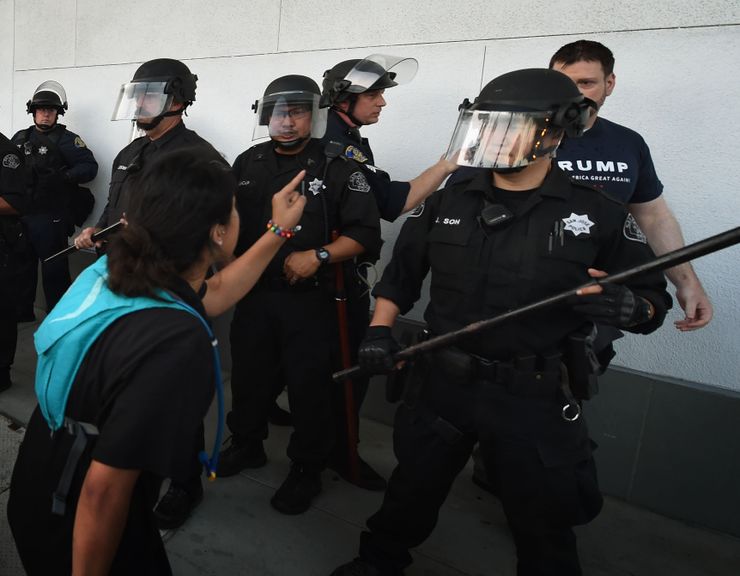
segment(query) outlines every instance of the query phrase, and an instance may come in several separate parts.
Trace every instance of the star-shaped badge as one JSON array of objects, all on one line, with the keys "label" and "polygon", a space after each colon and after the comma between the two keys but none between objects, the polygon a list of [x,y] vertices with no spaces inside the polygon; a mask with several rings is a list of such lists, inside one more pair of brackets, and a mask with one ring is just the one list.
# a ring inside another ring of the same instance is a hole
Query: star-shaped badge
[{"label": "star-shaped badge", "polygon": [[314,178],[309,184],[309,190],[315,195],[316,195],[320,192],[323,187],[323,181],[318,179],[319,178]]},{"label": "star-shaped badge", "polygon": [[564,230],[572,231],[575,237],[581,234],[588,234],[591,228],[595,223],[591,221],[587,215],[578,215],[572,212],[569,217],[561,219],[565,223]]},{"label": "star-shaped badge", "polygon": [[38,149],[38,153],[41,155],[45,155],[48,151],[48,148],[45,146],[40,146]]}]

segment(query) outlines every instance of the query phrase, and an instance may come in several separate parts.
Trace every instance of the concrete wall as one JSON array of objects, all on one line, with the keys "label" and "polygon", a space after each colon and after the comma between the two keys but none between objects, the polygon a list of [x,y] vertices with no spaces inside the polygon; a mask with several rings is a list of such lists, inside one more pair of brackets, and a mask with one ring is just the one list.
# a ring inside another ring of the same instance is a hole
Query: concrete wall
[{"label": "concrete wall", "polygon": [[[423,3],[393,0],[375,0],[365,16],[351,15],[346,2],[297,0],[223,0],[218,3],[129,0],[124,4],[110,0],[0,0],[0,129],[7,135],[30,124],[24,104],[40,81],[56,79],[66,87],[71,108],[63,121],[89,143],[102,167],[92,186],[99,201],[94,219],[105,201],[112,158],[128,141],[130,126],[109,121],[119,86],[129,79],[140,62],[157,56],[183,59],[199,77],[197,100],[186,123],[207,138],[231,161],[250,143],[253,117],[249,107],[272,78],[289,73],[303,73],[320,80],[322,71],[342,59],[378,52],[414,56],[420,61],[420,71],[413,83],[387,92],[388,105],[379,125],[367,128],[379,165],[401,180],[413,177],[443,152],[455,122],[458,102],[477,94],[482,84],[499,74],[520,67],[545,66],[552,52],[564,43],[583,37],[603,41],[617,54],[617,88],[602,111],[606,117],[641,131],[650,145],[669,200],[689,243],[736,226],[740,220],[739,169],[735,156],[740,125],[740,79],[734,74],[740,54],[740,4],[733,0],[589,3],[559,0],[547,4],[524,0],[515,5],[501,0],[472,0],[464,4],[433,0]],[[740,338],[737,327],[740,316],[740,249],[736,247],[700,260],[695,265],[718,311],[712,325],[697,333],[680,334],[670,325],[681,313],[672,311],[664,328],[651,338],[628,337],[621,341],[617,364],[659,376],[664,375],[722,388],[740,390]],[[388,251],[401,223],[385,226]],[[423,301],[409,316],[420,319]]]}]

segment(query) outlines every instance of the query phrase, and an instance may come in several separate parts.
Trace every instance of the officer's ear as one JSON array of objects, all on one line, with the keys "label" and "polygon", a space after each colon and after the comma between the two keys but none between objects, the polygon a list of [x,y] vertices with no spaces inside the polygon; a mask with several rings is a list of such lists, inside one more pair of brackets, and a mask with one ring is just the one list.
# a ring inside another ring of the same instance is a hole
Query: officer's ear
[{"label": "officer's ear", "polygon": [[610,73],[606,78],[606,96],[610,96],[616,84],[616,77],[614,73]]}]

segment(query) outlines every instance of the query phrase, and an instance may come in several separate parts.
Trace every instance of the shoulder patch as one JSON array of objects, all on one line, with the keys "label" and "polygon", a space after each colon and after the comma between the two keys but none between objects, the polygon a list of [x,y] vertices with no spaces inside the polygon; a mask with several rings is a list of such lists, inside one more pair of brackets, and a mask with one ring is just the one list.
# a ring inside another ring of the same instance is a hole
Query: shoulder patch
[{"label": "shoulder patch", "polygon": [[11,169],[17,169],[20,165],[20,160],[18,156],[14,154],[8,154],[3,157],[2,163],[3,167]]},{"label": "shoulder patch", "polygon": [[75,147],[80,148],[86,148],[86,145],[80,136],[76,136],[74,140],[74,143]]},{"label": "shoulder patch", "polygon": [[351,174],[348,180],[348,188],[353,191],[365,193],[369,192],[371,189],[370,185],[367,180],[363,173],[358,171]]},{"label": "shoulder patch", "polygon": [[641,229],[631,213],[626,217],[623,227],[623,233],[626,239],[636,242],[647,244],[647,238]]},{"label": "shoulder patch", "polygon": [[348,145],[344,152],[344,156],[347,158],[352,159],[360,163],[365,163],[368,159],[366,155],[360,150],[356,147],[352,145]]},{"label": "shoulder patch", "polygon": [[415,218],[419,217],[423,214],[425,207],[425,203],[423,202],[415,208],[408,214],[408,218]]}]

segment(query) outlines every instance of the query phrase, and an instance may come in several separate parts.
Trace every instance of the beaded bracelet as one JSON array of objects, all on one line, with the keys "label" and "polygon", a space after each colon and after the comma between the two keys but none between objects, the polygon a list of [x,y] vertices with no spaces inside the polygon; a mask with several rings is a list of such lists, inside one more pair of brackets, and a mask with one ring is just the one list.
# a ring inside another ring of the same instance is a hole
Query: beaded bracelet
[{"label": "beaded bracelet", "polygon": [[287,229],[283,229],[278,225],[271,219],[267,224],[266,228],[271,232],[280,237],[288,239],[294,236],[297,232],[301,230],[301,225]]}]

